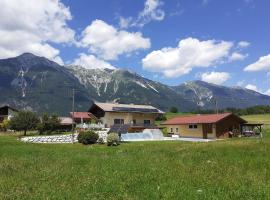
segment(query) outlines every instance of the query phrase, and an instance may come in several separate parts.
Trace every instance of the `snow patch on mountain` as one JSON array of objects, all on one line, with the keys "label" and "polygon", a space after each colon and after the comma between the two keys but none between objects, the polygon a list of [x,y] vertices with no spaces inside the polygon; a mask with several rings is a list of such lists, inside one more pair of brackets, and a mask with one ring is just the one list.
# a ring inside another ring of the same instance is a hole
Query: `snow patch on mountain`
[{"label": "snow patch on mountain", "polygon": [[156,92],[159,93],[159,91],[151,85],[149,83],[148,85],[149,87]]},{"label": "snow patch on mountain", "polygon": [[140,86],[144,88],[148,89],[148,87],[146,85],[139,81],[135,80],[134,79],[134,83],[135,83]]},{"label": "snow patch on mountain", "polygon": [[186,86],[193,91],[196,97],[195,101],[197,101],[197,105],[201,107],[204,107],[206,103],[210,102],[212,100],[213,96],[213,92],[210,90],[206,88],[201,87],[197,85],[192,82],[188,83],[185,83]]}]

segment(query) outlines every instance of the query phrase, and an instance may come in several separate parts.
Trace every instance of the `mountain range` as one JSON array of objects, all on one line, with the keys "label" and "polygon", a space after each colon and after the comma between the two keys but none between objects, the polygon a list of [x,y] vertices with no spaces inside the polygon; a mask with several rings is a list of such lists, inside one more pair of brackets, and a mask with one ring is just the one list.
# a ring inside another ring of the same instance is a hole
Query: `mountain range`
[{"label": "mountain range", "polygon": [[170,86],[154,81],[145,78],[129,70],[121,69],[87,69],[82,66],[76,66],[72,65],[66,66],[62,66],[45,58],[28,53],[25,53],[17,57],[0,60],[0,105],[9,105],[21,109],[29,109],[38,112],[58,113],[60,115],[67,115],[72,109],[72,98],[74,89],[75,105],[75,111],[86,111],[90,106],[93,101],[144,104],[150,104],[159,108],[165,111],[175,105],[179,110],[184,111],[211,109],[215,108],[216,104],[221,108],[233,107],[236,108],[243,108],[256,105],[270,105],[270,96],[265,95],[251,90],[238,87],[229,87],[212,84],[201,81],[192,81],[181,84],[177,86]]}]

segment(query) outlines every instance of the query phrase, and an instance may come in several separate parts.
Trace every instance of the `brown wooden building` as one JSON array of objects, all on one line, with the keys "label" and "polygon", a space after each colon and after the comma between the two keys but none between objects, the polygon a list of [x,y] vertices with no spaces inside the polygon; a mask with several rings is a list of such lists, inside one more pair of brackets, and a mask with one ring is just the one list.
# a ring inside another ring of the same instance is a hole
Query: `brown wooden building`
[{"label": "brown wooden building", "polygon": [[216,138],[229,137],[230,133],[235,132],[241,132],[241,126],[248,122],[236,115],[231,113],[223,113],[221,114],[217,114],[197,115],[177,117],[168,120],[161,125],[167,128],[168,133],[172,134],[176,134],[182,137],[188,137],[205,138],[203,139],[212,138]]}]

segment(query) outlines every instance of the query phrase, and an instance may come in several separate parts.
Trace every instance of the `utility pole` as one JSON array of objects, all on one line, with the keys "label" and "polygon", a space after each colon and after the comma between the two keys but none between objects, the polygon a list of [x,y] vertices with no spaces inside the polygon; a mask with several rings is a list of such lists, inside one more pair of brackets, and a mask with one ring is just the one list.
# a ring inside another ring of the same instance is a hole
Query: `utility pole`
[{"label": "utility pole", "polygon": [[74,133],[75,129],[74,124],[74,114],[75,100],[75,90],[73,87],[72,92],[72,144],[74,144]]},{"label": "utility pole", "polygon": [[215,99],[215,104],[216,114],[218,114],[219,113],[218,108],[218,103],[216,97]]}]

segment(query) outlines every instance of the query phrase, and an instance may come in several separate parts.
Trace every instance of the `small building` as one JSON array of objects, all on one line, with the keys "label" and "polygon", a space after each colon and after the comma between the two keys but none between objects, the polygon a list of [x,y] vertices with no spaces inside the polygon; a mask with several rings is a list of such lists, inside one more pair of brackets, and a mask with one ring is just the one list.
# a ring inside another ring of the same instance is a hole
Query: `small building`
[{"label": "small building", "polygon": [[18,110],[7,105],[5,106],[0,107],[0,123],[4,122],[2,121],[6,119],[11,119],[18,111]]},{"label": "small building", "polygon": [[60,129],[64,131],[71,131],[72,129],[72,125],[74,124],[72,118],[70,117],[59,117],[60,123]]},{"label": "small building", "polygon": [[216,138],[229,137],[230,132],[234,132],[237,131],[241,134],[241,128],[243,124],[248,122],[234,114],[230,113],[223,113],[221,114],[212,114],[198,115],[186,116],[176,117],[168,120],[161,124],[166,128],[168,133],[172,134],[176,134],[181,137],[185,137],[204,138],[204,139],[211,138]]},{"label": "small building", "polygon": [[113,126],[117,130],[117,127],[123,131],[116,131],[117,132],[124,132],[128,129],[130,131],[137,131],[145,129],[147,127],[151,127],[151,128],[155,127],[155,119],[160,115],[164,114],[164,112],[152,106],[148,105],[123,104],[113,103],[102,103],[94,102],[88,111],[91,113],[105,125],[105,127],[110,128]]},{"label": "small building", "polygon": [[92,113],[86,112],[70,112],[70,115],[72,119],[73,119],[76,124],[91,123],[93,123],[97,121],[97,119]]}]

